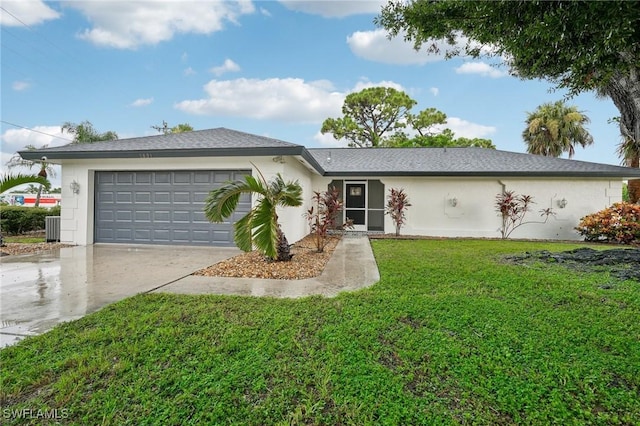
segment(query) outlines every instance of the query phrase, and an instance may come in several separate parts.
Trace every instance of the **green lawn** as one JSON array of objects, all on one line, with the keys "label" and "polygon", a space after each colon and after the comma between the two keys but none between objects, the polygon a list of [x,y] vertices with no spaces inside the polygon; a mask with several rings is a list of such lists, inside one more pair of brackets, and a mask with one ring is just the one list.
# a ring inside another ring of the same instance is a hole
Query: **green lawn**
[{"label": "green lawn", "polygon": [[26,236],[22,235],[14,236],[9,236],[3,235],[3,239],[5,243],[29,243],[27,244],[46,242],[45,237],[43,236]]},{"label": "green lawn", "polygon": [[331,299],[316,297],[297,300],[212,296],[147,295],[133,297],[0,352],[2,420],[11,425],[11,410],[57,410],[62,424],[359,424],[609,424],[640,424],[640,283],[615,279],[606,273],[580,273],[563,269],[562,265],[513,265],[500,262],[501,255],[541,249],[563,251],[577,245],[504,241],[436,240],[407,241],[377,240],[372,242],[382,280],[372,288]]}]

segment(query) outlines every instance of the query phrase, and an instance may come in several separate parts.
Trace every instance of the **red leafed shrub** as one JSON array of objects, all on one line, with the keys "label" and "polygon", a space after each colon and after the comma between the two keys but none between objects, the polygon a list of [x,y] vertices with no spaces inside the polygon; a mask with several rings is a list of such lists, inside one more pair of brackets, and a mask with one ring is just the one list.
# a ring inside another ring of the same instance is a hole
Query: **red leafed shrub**
[{"label": "red leafed shrub", "polygon": [[514,230],[523,225],[534,223],[543,224],[547,222],[550,216],[555,216],[555,212],[550,208],[540,210],[541,216],[545,217],[545,221],[524,221],[525,216],[530,210],[529,205],[534,204],[532,195],[519,195],[512,191],[504,191],[496,196],[495,208],[501,217],[501,225],[500,230],[502,239],[507,239]]},{"label": "red leafed shrub", "polygon": [[387,202],[385,210],[385,214],[389,214],[395,225],[395,235],[399,237],[401,227],[405,224],[406,220],[405,212],[411,205],[408,197],[404,190],[405,189],[399,189],[391,188],[387,197]]},{"label": "red leafed shrub", "polygon": [[316,247],[316,251],[319,253],[323,252],[328,242],[328,232],[340,227],[344,229],[353,227],[351,220],[347,220],[347,222],[338,227],[337,219],[338,213],[343,207],[343,203],[339,196],[339,191],[332,185],[328,191],[321,192],[315,191],[312,199],[313,205],[305,214],[311,229]]},{"label": "red leafed shrub", "polygon": [[640,244],[640,205],[622,202],[614,204],[610,207],[595,213],[583,217],[576,229],[578,233],[584,236],[586,241],[594,241],[615,242],[623,244]]}]

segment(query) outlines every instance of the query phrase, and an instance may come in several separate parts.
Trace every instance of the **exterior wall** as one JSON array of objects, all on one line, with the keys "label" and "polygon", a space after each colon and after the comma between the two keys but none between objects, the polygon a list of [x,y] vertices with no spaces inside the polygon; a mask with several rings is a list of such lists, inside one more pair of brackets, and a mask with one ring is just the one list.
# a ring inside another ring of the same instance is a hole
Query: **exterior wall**
[{"label": "exterior wall", "polygon": [[283,229],[287,238],[290,243],[296,242],[308,234],[310,230],[305,214],[311,206],[313,193],[312,184],[312,176],[316,174],[305,167],[295,158],[290,157],[285,157],[286,162],[281,173],[285,181],[294,180],[298,180],[303,189],[302,197],[303,203],[301,207],[281,209],[278,213],[280,223],[283,224]]},{"label": "exterior wall", "polygon": [[[603,209],[622,199],[622,180],[599,180],[569,179],[560,181],[554,180],[524,180],[502,179],[508,190],[513,190],[520,194],[525,193],[533,196],[535,203],[525,220],[541,220],[539,210],[549,207],[557,214],[549,218],[548,222],[544,225],[535,224],[525,225],[515,230],[511,236],[513,238],[572,239],[581,239],[574,229],[582,217]],[[563,199],[567,201],[565,208],[560,208],[558,202]]]},{"label": "exterior wall", "polygon": [[[404,188],[412,205],[406,212],[407,222],[401,230],[401,234],[449,237],[472,237],[493,238],[500,237],[500,219],[494,207],[496,196],[504,190],[533,196],[534,203],[524,221],[542,221],[539,210],[551,207],[556,215],[549,218],[546,224],[531,223],[521,226],[511,234],[510,238],[577,240],[581,238],[574,230],[581,217],[607,207],[613,203],[621,200],[622,181],[606,179],[528,179],[460,178],[396,177],[381,177],[386,193],[392,188]],[[313,178],[313,190],[326,190],[331,178]],[[385,233],[391,233],[396,230],[390,218],[385,215]],[[564,199],[568,202],[564,208],[558,207],[558,201]],[[357,180],[365,178],[350,177],[345,180]],[[454,198],[457,205],[451,205]]]},{"label": "exterior wall", "polygon": [[[512,233],[511,238],[554,239],[580,239],[573,229],[581,218],[621,200],[622,181],[618,179],[531,179],[395,177],[370,177],[381,180],[388,194],[389,188],[404,188],[412,204],[407,213],[407,223],[401,230],[402,234],[453,237],[499,237],[500,220],[494,208],[495,198],[503,189],[533,196],[535,204],[525,219],[533,221],[540,220],[539,209],[552,207],[556,214],[545,224],[527,223]],[[279,220],[288,239],[292,243],[307,235],[309,230],[304,214],[310,206],[313,191],[324,191],[333,179],[365,180],[369,177],[323,177],[301,164],[296,157],[270,157],[235,157],[159,158],[75,160],[64,160],[62,169],[61,242],[82,245],[92,244],[94,240],[94,172],[100,170],[172,170],[253,169],[253,175],[257,173],[251,163],[258,167],[268,181],[279,172],[285,180],[298,180],[303,188],[303,206],[278,210]],[[394,233],[394,225],[389,217],[385,216],[385,233]],[[70,188],[72,180],[80,184],[80,194],[74,194]],[[558,208],[558,200],[567,199],[566,208]],[[454,197],[458,201],[455,207],[451,202]]]},{"label": "exterior wall", "polygon": [[[303,196],[307,204],[297,208],[280,209],[279,214],[283,230],[290,242],[295,242],[308,233],[303,214],[308,206],[310,174],[295,158],[285,157],[284,162],[274,161],[272,157],[206,157],[190,158],[181,158],[104,159],[86,160],[63,160],[62,165],[61,181],[62,189],[61,216],[61,242],[80,245],[94,244],[94,171],[107,170],[201,170],[230,169],[245,170],[252,169],[254,177],[257,173],[251,163],[258,167],[267,180],[281,172],[286,181],[298,179],[305,189]],[[74,180],[81,186],[78,195],[72,192],[70,185]],[[256,201],[255,195],[252,201]]]}]

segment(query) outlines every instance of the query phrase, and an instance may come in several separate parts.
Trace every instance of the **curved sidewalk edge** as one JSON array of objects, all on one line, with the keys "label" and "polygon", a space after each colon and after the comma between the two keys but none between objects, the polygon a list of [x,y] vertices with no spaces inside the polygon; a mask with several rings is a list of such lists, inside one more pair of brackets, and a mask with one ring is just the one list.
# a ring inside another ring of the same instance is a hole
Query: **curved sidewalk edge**
[{"label": "curved sidewalk edge", "polygon": [[196,276],[190,275],[151,291],[158,293],[238,295],[266,297],[295,298],[317,295],[332,297],[343,291],[351,291],[368,287],[379,281],[380,277],[378,269],[369,240],[366,236],[344,236],[339,243],[321,275],[313,278],[298,280],[285,280]]}]

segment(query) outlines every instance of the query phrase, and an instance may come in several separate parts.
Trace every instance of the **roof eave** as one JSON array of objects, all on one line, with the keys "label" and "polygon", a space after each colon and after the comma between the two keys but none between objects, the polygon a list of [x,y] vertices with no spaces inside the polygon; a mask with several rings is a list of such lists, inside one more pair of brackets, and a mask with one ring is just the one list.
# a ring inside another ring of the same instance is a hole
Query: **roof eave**
[{"label": "roof eave", "polygon": [[332,177],[375,177],[379,176],[410,177],[547,177],[551,178],[564,177],[589,178],[602,178],[631,179],[640,178],[640,169],[636,176],[629,176],[628,171],[617,173],[601,171],[569,172],[525,172],[491,171],[458,172],[454,171],[449,172],[433,171],[400,171],[396,172],[390,171],[370,171],[364,172],[360,171],[326,171],[323,176]]},{"label": "roof eave", "polygon": [[300,155],[304,156],[305,151],[303,146],[293,146],[289,147],[267,147],[233,148],[176,149],[154,150],[135,150],[117,151],[113,150],[99,151],[87,151],[45,150],[27,150],[18,152],[23,159],[28,160],[41,160],[43,156],[53,160],[74,159],[99,159],[122,158],[151,158],[184,157],[206,157],[259,156],[282,155]]}]

